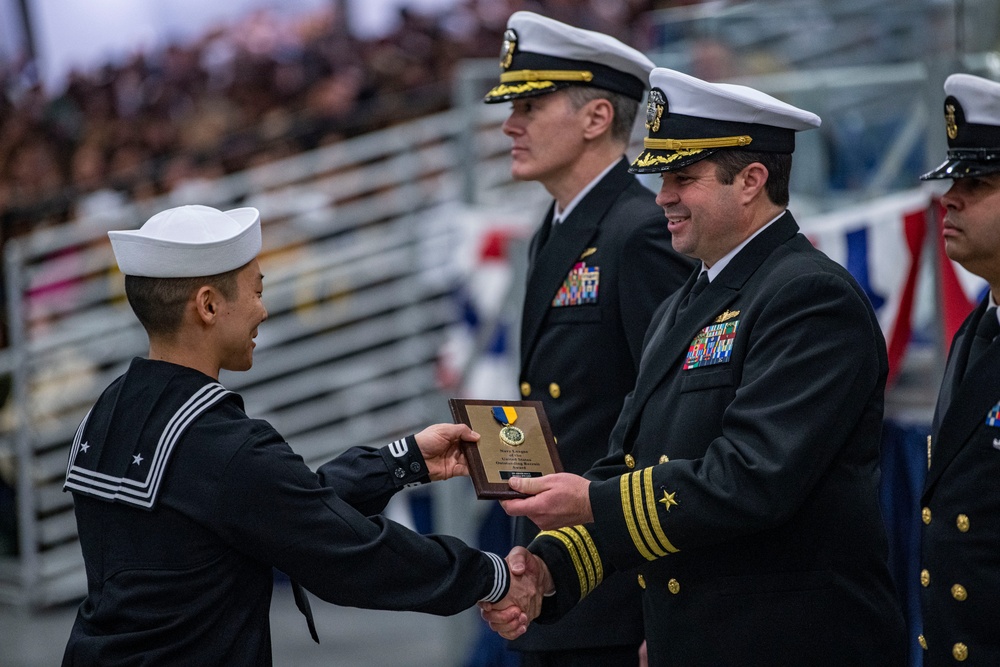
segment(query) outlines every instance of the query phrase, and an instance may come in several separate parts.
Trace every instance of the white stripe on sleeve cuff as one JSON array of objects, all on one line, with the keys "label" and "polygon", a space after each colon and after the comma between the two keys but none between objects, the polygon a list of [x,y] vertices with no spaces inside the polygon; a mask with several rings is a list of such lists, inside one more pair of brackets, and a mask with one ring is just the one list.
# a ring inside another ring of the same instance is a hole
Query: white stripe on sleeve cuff
[{"label": "white stripe on sleeve cuff", "polygon": [[484,552],[493,562],[495,568],[494,583],[492,590],[488,595],[480,600],[482,602],[494,603],[500,601],[507,592],[509,579],[509,571],[506,562],[499,556],[490,552]]}]

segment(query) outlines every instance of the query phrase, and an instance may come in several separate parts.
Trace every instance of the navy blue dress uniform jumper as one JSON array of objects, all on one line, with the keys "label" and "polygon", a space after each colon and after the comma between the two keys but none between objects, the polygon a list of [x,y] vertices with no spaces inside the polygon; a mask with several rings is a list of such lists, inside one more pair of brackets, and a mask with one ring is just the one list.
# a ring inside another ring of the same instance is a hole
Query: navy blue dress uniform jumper
[{"label": "navy blue dress uniform jumper", "polygon": [[[655,204],[654,195],[628,172],[628,162],[622,158],[559,224],[552,225],[552,209],[534,236],[529,247],[529,268],[521,327],[520,370],[521,397],[542,402],[556,438],[561,463],[567,472],[582,474],[607,453],[608,440],[627,393],[633,388],[637,376],[643,335],[657,306],[683,284],[695,263],[673,250],[663,210]],[[521,651],[553,651],[600,646],[637,646],[643,641],[640,592],[634,578],[617,577],[572,611],[563,621],[551,626],[534,625],[511,645]],[[515,543],[526,546],[539,530],[528,518],[515,518]],[[608,623],[608,610],[614,610],[615,623]],[[572,291],[577,283],[585,288]]]},{"label": "navy blue dress uniform jumper", "polygon": [[928,471],[922,498],[921,598],[924,630],[919,638],[925,666],[957,664],[1000,665],[1000,541],[1000,358],[1000,342],[993,338],[976,361],[969,358],[978,329],[992,327],[993,337],[997,330],[996,311],[988,308],[987,298],[963,322],[952,342],[928,446]]},{"label": "navy blue dress uniform jumper", "polygon": [[885,342],[870,303],[848,272],[810,245],[787,212],[748,243],[681,314],[677,308],[697,280],[695,276],[657,311],[646,338],[638,378],[613,431],[610,453],[587,474],[595,523],[543,532],[529,547],[550,565],[557,593],[546,600],[540,621],[558,617],[600,589],[604,578],[626,574],[641,586],[650,667],[809,665],[813,667],[905,665],[905,630],[900,606],[887,566],[887,540],[878,505],[879,447],[887,366]]},{"label": "navy blue dress uniform jumper", "polygon": [[134,359],[127,372],[107,388],[79,428],[70,455],[66,488],[72,490],[89,591],[80,607],[64,656],[63,665],[271,665],[269,610],[275,567],[325,601],[348,606],[454,614],[485,598],[500,599],[508,587],[507,567],[497,555],[480,552],[449,536],[420,536],[378,515],[393,494],[406,485],[429,481],[426,465],[412,436],[380,449],[353,448],[313,472],[267,422],[246,417],[241,398],[199,371],[166,362]]}]

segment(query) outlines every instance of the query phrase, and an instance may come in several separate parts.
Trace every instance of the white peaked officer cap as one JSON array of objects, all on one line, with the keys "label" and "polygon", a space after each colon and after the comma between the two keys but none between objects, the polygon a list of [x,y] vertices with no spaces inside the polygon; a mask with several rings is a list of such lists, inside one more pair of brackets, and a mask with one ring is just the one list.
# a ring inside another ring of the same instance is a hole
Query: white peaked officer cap
[{"label": "white peaked officer cap", "polygon": [[645,92],[647,79],[654,64],[642,53],[605,34],[582,29],[527,11],[517,11],[509,17],[500,54],[500,83],[485,95],[484,102],[495,103],[550,93],[571,85],[595,87],[616,92],[641,101]]},{"label": "white peaked officer cap", "polygon": [[630,172],[646,173],[676,170],[705,158],[720,150],[739,150],[792,154],[796,132],[820,127],[821,120],[815,113],[800,109],[754,89],[740,85],[712,83],[666,68],[654,68],[650,75],[650,90],[646,112],[646,128],[649,134],[644,140],[644,150],[631,165]]},{"label": "white peaked officer cap", "polygon": [[944,86],[946,97],[944,104],[945,125],[948,142],[947,159],[934,170],[921,176],[921,180],[972,177],[1000,172],[1000,83],[972,75],[959,73],[950,75],[946,80]]},{"label": "white peaked officer cap", "polygon": [[161,278],[180,278],[218,275],[244,266],[259,254],[261,247],[260,215],[257,209],[249,207],[223,211],[200,205],[185,205],[160,212],[150,218],[137,230],[108,232],[119,269],[126,275]]}]

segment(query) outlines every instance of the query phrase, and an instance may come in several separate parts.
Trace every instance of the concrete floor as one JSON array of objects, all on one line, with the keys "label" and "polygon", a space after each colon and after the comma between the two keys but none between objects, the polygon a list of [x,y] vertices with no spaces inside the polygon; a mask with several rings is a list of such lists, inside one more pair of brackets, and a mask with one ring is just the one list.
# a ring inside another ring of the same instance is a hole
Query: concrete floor
[{"label": "concrete floor", "polygon": [[[280,667],[381,667],[388,665],[411,667],[456,667],[465,663],[481,625],[476,609],[446,618],[414,613],[372,611],[338,607],[310,598],[321,643],[317,645],[310,639],[304,619],[295,607],[289,587],[278,584],[275,589],[271,612],[271,624],[274,665]],[[15,608],[0,606],[0,667],[52,667],[58,665],[76,613],[75,604],[30,614]]]}]

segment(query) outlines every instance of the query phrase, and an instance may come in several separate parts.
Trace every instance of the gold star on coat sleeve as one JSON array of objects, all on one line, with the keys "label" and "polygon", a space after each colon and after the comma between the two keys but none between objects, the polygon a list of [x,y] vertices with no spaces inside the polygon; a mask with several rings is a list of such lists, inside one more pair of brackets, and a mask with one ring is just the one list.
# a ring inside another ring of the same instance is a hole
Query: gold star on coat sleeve
[{"label": "gold star on coat sleeve", "polygon": [[678,501],[675,499],[676,493],[668,493],[664,488],[663,493],[663,497],[658,502],[663,504],[666,506],[666,510],[669,512],[671,507],[679,505]]}]

